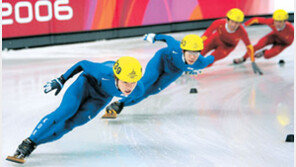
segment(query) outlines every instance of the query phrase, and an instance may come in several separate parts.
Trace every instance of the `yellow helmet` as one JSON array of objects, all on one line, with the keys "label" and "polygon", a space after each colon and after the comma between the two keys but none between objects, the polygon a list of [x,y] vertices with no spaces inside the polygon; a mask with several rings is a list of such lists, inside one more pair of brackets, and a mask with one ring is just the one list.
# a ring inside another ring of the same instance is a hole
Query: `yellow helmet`
[{"label": "yellow helmet", "polygon": [[237,22],[243,22],[244,18],[244,14],[241,10],[237,8],[232,8],[234,9],[229,10],[226,15],[229,19],[234,21]]},{"label": "yellow helmet", "polygon": [[273,19],[277,21],[283,21],[287,20],[289,16],[288,15],[288,14],[285,10],[280,9],[276,10],[273,14]]},{"label": "yellow helmet", "polygon": [[191,35],[186,35],[182,40],[180,46],[182,50],[197,51],[201,51],[203,48],[203,41],[201,37],[197,35],[193,34],[189,34]]},{"label": "yellow helmet", "polygon": [[113,66],[113,71],[116,77],[120,80],[127,82],[136,82],[140,80],[142,76],[142,67],[139,61],[135,58],[127,56],[125,56],[118,59]]}]

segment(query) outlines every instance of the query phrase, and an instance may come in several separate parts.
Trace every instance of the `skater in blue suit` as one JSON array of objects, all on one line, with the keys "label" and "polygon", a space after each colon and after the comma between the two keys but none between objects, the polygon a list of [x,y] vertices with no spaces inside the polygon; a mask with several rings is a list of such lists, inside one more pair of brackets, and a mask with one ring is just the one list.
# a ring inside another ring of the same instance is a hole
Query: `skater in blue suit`
[{"label": "skater in blue suit", "polygon": [[158,34],[154,34],[150,33],[150,34],[145,35],[144,39],[153,43],[156,41],[162,41],[166,42],[168,46],[157,51],[153,58],[149,61],[146,67],[145,73],[143,77],[140,81],[144,84],[145,89],[145,93],[140,97],[127,97],[113,103],[106,108],[106,114],[101,118],[116,118],[118,113],[120,113],[124,106],[129,106],[138,103],[149,96],[159,93],[160,91],[164,89],[181,76],[183,72],[184,72],[202,69],[206,67],[214,61],[214,57],[212,56],[203,57],[200,53],[203,48],[203,42],[201,38],[197,35],[188,35],[183,38],[181,42],[176,40],[170,36]]},{"label": "skater in blue suit", "polygon": [[45,94],[56,89],[55,96],[59,93],[65,82],[76,74],[82,71],[82,72],[74,82],[70,86],[65,93],[59,107],[54,111],[43,118],[37,125],[30,136],[21,143],[13,156],[8,156],[7,160],[20,163],[24,163],[25,162],[24,158],[30,155],[31,153],[38,145],[54,141],[59,139],[64,135],[72,130],[76,127],[83,125],[91,120],[111,101],[114,96],[121,97],[129,97],[133,96],[135,98],[141,97],[144,92],[143,82],[139,81],[142,76],[142,67],[138,60],[132,57],[120,57],[116,62],[112,61],[101,63],[96,63],[84,60],[79,62],[73,66],[65,73],[60,77],[49,82],[45,86]]}]

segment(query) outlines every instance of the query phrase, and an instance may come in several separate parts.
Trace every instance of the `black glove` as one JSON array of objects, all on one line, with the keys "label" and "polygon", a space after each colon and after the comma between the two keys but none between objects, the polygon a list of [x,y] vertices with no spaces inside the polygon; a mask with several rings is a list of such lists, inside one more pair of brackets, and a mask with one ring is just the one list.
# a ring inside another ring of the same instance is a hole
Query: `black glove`
[{"label": "black glove", "polygon": [[112,110],[116,112],[117,114],[121,114],[120,113],[122,110],[124,106],[124,103],[122,103],[117,101],[110,104],[110,105],[106,107],[107,112],[112,111]]},{"label": "black glove", "polygon": [[62,75],[61,77],[54,79],[49,82],[46,83],[46,85],[44,85],[44,93],[47,93],[55,89],[57,89],[55,93],[55,96],[60,92],[63,86],[66,81],[63,77]]},{"label": "black glove", "polygon": [[252,67],[255,74],[258,72],[258,74],[263,75],[262,71],[261,71],[255,62],[252,62]]}]

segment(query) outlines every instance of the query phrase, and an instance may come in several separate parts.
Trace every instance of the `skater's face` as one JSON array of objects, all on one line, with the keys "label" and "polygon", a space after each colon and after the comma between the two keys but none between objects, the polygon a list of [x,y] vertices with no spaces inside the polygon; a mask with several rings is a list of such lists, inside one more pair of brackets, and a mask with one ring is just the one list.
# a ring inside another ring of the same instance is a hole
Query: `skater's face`
[{"label": "skater's face", "polygon": [[277,29],[282,29],[283,25],[284,27],[285,21],[278,21],[274,20],[274,25],[276,28]]},{"label": "skater's face", "polygon": [[118,80],[118,87],[119,89],[123,94],[127,96],[128,95],[133,91],[137,84],[137,82],[127,82],[120,80]]},{"label": "skater's face", "polygon": [[236,31],[238,27],[239,27],[241,23],[240,22],[236,22],[232,20],[228,19],[227,22],[227,26],[230,31]]},{"label": "skater's face", "polygon": [[187,64],[191,65],[195,63],[195,62],[198,58],[200,53],[199,51],[184,51],[183,54],[184,52],[184,57]]}]

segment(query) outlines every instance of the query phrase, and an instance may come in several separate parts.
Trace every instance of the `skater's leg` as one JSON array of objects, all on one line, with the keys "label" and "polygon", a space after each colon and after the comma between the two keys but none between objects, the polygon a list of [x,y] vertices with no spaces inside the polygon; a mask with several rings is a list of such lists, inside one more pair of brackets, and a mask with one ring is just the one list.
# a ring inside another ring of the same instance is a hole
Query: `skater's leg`
[{"label": "skater's leg", "polygon": [[278,55],[280,53],[286,48],[287,48],[287,45],[273,45],[272,48],[269,49],[264,51],[264,55],[263,55],[265,59],[269,59],[274,57]]},{"label": "skater's leg", "polygon": [[86,123],[94,118],[111,100],[111,98],[109,98],[104,101],[99,100],[95,99],[88,99],[83,103],[79,109],[79,110],[74,116],[67,120],[58,124],[41,138],[39,140],[39,144],[42,144],[54,141],[59,139],[64,135],[74,129],[75,127],[80,126]]},{"label": "skater's leg", "polygon": [[84,98],[87,96],[86,84],[86,80],[84,77],[80,76],[67,90],[59,107],[53,112],[44,117],[37,125],[29,138],[33,141],[38,145],[39,143],[39,138],[41,138],[44,133],[45,133],[53,126],[60,123],[61,122],[63,122],[73,116],[77,111]]},{"label": "skater's leg", "polygon": [[235,47],[236,46],[227,46],[219,39],[217,35],[213,35],[213,36],[209,38],[209,39],[204,42],[204,48],[201,52],[201,55],[205,56],[209,51],[214,49],[214,51],[210,54],[213,55],[215,57],[214,62],[208,65],[206,68],[211,67],[216,61],[221,59],[227,56]]},{"label": "skater's leg", "polygon": [[[273,42],[274,44],[274,39],[272,38],[274,38],[272,34],[270,33],[260,39],[257,43],[257,44],[254,45],[254,53],[259,50],[267,46],[268,45],[272,44]],[[246,59],[250,56],[249,55],[247,52],[244,56],[245,60]]]},{"label": "skater's leg", "polygon": [[66,129],[65,126],[66,128],[66,121],[61,121],[50,128],[49,131],[45,132],[43,135],[38,138],[38,145],[43,144],[45,143],[54,141],[60,139],[62,136],[70,131],[70,129]]},{"label": "skater's leg", "polygon": [[221,45],[217,47],[218,48],[214,50],[216,51],[212,52],[211,56],[212,54],[215,57],[214,62],[206,67],[207,68],[212,66],[215,62],[228,56],[230,53],[231,52],[234,50],[235,46],[228,47],[222,44]]},{"label": "skater's leg", "polygon": [[273,39],[275,39],[273,34],[271,33],[268,34],[260,39],[254,46],[254,52],[255,52],[267,46],[268,45],[272,44],[276,41]]}]

